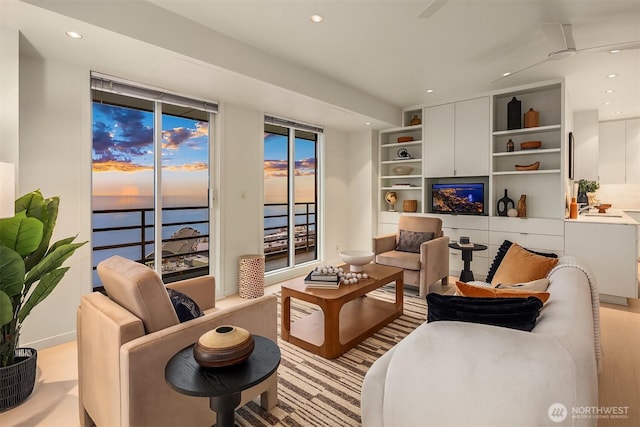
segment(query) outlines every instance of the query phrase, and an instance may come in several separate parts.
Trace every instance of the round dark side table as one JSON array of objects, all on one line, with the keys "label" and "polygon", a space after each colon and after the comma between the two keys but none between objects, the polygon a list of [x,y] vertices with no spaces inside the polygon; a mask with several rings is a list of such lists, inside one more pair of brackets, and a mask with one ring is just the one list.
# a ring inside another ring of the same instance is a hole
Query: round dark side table
[{"label": "round dark side table", "polygon": [[473,246],[465,247],[461,246],[457,243],[449,243],[449,247],[453,249],[462,250],[462,259],[464,262],[464,266],[461,272],[460,277],[460,281],[465,282],[474,281],[473,273],[470,268],[471,263],[474,251],[480,251],[488,249],[486,245],[478,244],[473,244]]},{"label": "round dark side table", "polygon": [[172,357],[167,364],[165,370],[165,378],[168,384],[175,390],[186,395],[210,398],[210,408],[217,413],[217,427],[234,427],[234,412],[241,400],[241,392],[263,381],[275,372],[280,363],[281,355],[280,350],[276,343],[262,336],[252,335],[255,342],[254,350],[247,360],[236,365],[218,368],[206,368],[199,365],[193,356],[193,344],[185,348]]}]

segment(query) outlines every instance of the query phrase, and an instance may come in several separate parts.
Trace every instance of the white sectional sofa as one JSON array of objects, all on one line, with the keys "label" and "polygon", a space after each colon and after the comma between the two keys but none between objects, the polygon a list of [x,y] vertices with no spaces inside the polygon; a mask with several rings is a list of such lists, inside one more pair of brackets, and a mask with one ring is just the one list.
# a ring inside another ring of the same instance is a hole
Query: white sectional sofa
[{"label": "white sectional sofa", "polygon": [[424,323],[374,363],[364,378],[361,407],[363,427],[474,426],[579,426],[596,425],[598,419],[573,414],[598,405],[599,319],[596,289],[588,268],[581,268],[575,258],[564,256],[548,276],[550,298],[541,311],[534,329],[530,332],[473,323],[446,321]]}]

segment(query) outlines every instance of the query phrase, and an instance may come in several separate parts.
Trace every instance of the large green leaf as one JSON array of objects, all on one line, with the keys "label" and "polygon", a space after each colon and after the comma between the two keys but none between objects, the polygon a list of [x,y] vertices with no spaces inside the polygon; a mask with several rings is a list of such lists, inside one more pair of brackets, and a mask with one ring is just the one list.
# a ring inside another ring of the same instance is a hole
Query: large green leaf
[{"label": "large green leaf", "polygon": [[21,212],[10,218],[0,220],[0,244],[14,250],[24,258],[36,250],[40,246],[43,236],[43,223],[39,220],[35,218],[26,217],[25,212]]},{"label": "large green leaf", "polygon": [[0,326],[5,325],[12,321],[13,315],[13,306],[10,297],[4,292],[0,290]]},{"label": "large green leaf", "polygon": [[26,211],[26,216],[42,219],[42,213],[44,206],[44,199],[39,189],[34,191],[26,194],[17,199],[15,203],[15,212]]},{"label": "large green leaf", "polygon": [[18,319],[20,323],[26,318],[33,308],[47,297],[54,289],[69,269],[69,267],[64,267],[52,271],[44,275],[40,280],[31,294],[18,313]]},{"label": "large green leaf", "polygon": [[85,244],[86,242],[75,244],[67,244],[59,246],[53,251],[47,255],[34,267],[27,274],[25,281],[25,285],[27,292],[31,285],[45,275],[61,266],[63,262],[73,254],[75,250]]},{"label": "large green leaf", "polygon": [[[29,271],[40,262],[48,251],[49,243],[53,234],[57,219],[59,207],[59,197],[53,197],[43,201],[39,219],[43,224],[43,236],[38,248],[25,259],[25,266],[27,271]],[[29,216],[29,211],[27,211],[27,216]]]},{"label": "large green leaf", "polygon": [[25,269],[22,257],[16,251],[4,246],[0,246],[0,290],[11,297],[18,295],[22,292],[25,275]]}]

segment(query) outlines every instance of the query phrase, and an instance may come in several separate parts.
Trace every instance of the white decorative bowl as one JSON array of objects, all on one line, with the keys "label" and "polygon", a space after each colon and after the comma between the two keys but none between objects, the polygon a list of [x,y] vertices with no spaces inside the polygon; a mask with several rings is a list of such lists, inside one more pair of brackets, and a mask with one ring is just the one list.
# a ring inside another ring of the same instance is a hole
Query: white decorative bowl
[{"label": "white decorative bowl", "polygon": [[413,171],[413,167],[405,166],[397,166],[392,169],[395,175],[408,175]]},{"label": "white decorative bowl", "polygon": [[374,253],[370,251],[354,250],[348,250],[340,252],[340,256],[342,260],[346,263],[350,265],[350,272],[363,272],[363,266],[370,263],[374,258]]}]

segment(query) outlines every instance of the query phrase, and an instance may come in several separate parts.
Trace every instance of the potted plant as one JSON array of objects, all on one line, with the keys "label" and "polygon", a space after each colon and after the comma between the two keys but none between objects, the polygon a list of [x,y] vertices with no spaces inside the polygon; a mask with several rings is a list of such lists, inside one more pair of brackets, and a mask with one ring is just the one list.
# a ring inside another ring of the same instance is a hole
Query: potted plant
[{"label": "potted plant", "polygon": [[578,181],[578,202],[587,204],[592,205],[596,203],[595,196],[595,192],[601,187],[597,181],[591,180],[582,179]]},{"label": "potted plant", "polygon": [[61,266],[78,248],[87,242],[72,243],[77,236],[66,238],[49,245],[57,219],[59,204],[59,197],[44,199],[40,191],[36,190],[21,197],[15,203],[15,217],[0,220],[0,412],[18,405],[28,397],[33,389],[37,354],[34,349],[19,349],[18,345],[21,326],[34,307],[45,299],[59,283],[69,268]]}]

